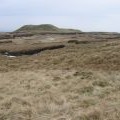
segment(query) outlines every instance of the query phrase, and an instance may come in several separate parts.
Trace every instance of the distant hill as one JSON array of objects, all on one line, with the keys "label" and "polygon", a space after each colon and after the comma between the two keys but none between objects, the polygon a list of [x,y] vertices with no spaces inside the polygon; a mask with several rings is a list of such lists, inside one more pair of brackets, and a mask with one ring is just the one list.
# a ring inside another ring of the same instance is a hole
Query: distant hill
[{"label": "distant hill", "polygon": [[28,25],[22,26],[22,27],[15,31],[13,32],[22,32],[37,33],[63,33],[78,32],[82,32],[80,30],[72,29],[67,29],[59,28],[53,25],[49,24],[42,24],[40,25]]}]

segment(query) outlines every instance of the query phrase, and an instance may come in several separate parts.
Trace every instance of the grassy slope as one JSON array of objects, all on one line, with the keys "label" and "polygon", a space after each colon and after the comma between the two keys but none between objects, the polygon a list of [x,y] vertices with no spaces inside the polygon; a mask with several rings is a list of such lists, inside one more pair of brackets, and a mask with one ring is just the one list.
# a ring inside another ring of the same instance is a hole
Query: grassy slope
[{"label": "grassy slope", "polygon": [[40,25],[26,25],[22,27],[15,31],[18,32],[24,32],[37,33],[45,32],[58,33],[63,33],[76,32],[80,32],[80,30],[68,29],[62,29],[57,27],[50,24],[44,24]]},{"label": "grassy slope", "polygon": [[16,119],[17,120],[54,120],[119,120],[120,118],[120,72],[120,54],[119,56],[120,48],[120,41],[114,41],[110,42],[103,42],[84,44],[67,44],[65,48],[52,51],[46,51],[41,53],[37,56],[25,56],[21,57],[13,58],[0,57],[0,72],[1,70],[0,79],[0,119],[5,120],[9,119],[10,120]]},{"label": "grassy slope", "polygon": [[[84,68],[96,70],[115,70],[119,71],[120,69],[120,60],[119,62],[120,56],[119,54],[120,50],[120,41],[113,41],[109,42],[99,42],[84,44],[73,44],[75,43],[66,44],[66,47],[61,49],[49,51],[42,52],[36,56],[26,56],[18,57],[14,59],[10,58],[9,59],[5,57],[1,56],[0,59],[0,65],[4,67],[7,70],[11,69],[12,70],[20,69],[23,67],[25,67],[27,69],[36,69],[37,66],[38,70],[40,68],[45,68],[50,69],[48,68],[59,69],[75,69]],[[35,62],[34,64],[34,60],[38,61],[37,63]],[[13,67],[10,65],[14,63]],[[33,48],[36,46],[29,45],[32,46]],[[39,43],[37,46],[39,47]],[[21,46],[20,49],[22,48]],[[21,61],[20,63],[18,62]],[[26,63],[27,60],[27,65]],[[31,64],[32,61],[32,66]],[[52,43],[51,44],[52,46]],[[14,49],[14,46],[13,47]],[[29,46],[28,47],[29,49]]]},{"label": "grassy slope", "polygon": [[97,71],[87,70],[81,70],[82,71],[68,70],[47,70],[25,71],[14,71],[0,74],[1,81],[0,82],[0,119],[5,120],[9,119],[10,120],[16,119],[17,120],[24,120],[28,119],[33,120],[60,120],[62,119],[69,120],[119,120],[120,118],[120,87],[119,89],[120,83],[120,72],[113,72],[109,73]]}]

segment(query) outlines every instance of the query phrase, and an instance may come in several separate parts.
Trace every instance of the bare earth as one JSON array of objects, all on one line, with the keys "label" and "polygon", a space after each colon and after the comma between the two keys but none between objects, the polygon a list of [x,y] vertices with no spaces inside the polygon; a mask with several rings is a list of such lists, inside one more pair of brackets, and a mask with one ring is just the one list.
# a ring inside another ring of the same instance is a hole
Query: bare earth
[{"label": "bare earth", "polygon": [[[60,35],[48,34],[46,35],[38,35],[27,37],[17,37],[13,39],[2,39],[0,43],[0,109],[0,120],[120,120],[120,53],[120,38],[115,35],[92,35],[84,34],[64,35]],[[66,46],[62,48],[49,49],[45,49],[34,54],[30,55],[26,55],[26,51],[33,51],[50,46],[57,46],[60,45]],[[18,56],[14,56],[14,54],[10,55],[11,50],[13,52],[17,52]],[[22,54],[18,54],[22,51]],[[77,39],[77,43],[75,42]],[[10,41],[12,42],[5,42]]]}]

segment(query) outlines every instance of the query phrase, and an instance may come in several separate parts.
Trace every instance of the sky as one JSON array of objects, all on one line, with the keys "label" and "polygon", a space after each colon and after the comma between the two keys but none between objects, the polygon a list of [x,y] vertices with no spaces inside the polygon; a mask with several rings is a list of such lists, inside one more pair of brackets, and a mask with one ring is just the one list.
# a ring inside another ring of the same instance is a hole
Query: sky
[{"label": "sky", "polygon": [[120,32],[120,0],[0,0],[0,32],[6,32],[13,31],[24,25],[31,24],[35,25],[44,24],[52,24],[57,26],[61,28],[74,28],[79,29],[86,32],[98,31],[109,32]]}]

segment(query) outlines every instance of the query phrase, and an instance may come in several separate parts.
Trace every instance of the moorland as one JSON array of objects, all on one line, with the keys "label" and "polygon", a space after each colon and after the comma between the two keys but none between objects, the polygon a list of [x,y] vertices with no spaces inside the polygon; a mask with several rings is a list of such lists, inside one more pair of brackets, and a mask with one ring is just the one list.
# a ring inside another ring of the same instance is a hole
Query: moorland
[{"label": "moorland", "polygon": [[65,29],[59,28],[55,26],[46,24],[47,25],[38,25],[40,26],[28,25],[24,26],[17,30],[9,33],[0,33],[0,120],[120,120],[120,34],[115,32],[111,33],[107,32],[83,32],[79,30],[69,29]]}]

